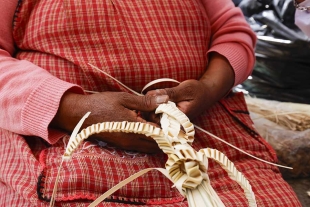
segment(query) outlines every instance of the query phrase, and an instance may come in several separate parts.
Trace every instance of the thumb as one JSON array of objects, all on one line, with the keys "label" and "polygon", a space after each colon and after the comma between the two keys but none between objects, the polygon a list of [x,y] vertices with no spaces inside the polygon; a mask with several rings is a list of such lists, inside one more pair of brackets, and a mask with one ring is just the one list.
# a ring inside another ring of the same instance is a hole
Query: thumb
[{"label": "thumb", "polygon": [[162,89],[158,89],[148,92],[147,95],[159,96],[168,95],[170,101],[177,102],[181,101],[182,99],[188,91],[187,87],[184,87],[184,84],[181,84],[175,87]]},{"label": "thumb", "polygon": [[153,95],[135,96],[135,95],[131,97],[127,99],[128,100],[123,103],[123,106],[132,110],[145,111],[152,111],[156,109],[159,105],[163,103],[167,103],[169,99],[169,96],[167,95]]}]

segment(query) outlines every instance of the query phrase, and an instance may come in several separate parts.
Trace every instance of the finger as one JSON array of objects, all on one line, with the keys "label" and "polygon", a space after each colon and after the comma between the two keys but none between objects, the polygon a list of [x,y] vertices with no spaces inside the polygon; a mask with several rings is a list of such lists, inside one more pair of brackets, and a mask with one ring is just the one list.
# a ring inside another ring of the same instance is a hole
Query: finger
[{"label": "finger", "polygon": [[139,116],[137,116],[136,119],[135,123],[136,122],[146,123],[147,121],[143,118]]},{"label": "finger", "polygon": [[130,139],[130,141],[125,141],[122,143],[117,143],[115,146],[125,150],[130,150],[142,152],[147,153],[153,153],[161,151],[157,144],[154,140],[138,139]]},{"label": "finger", "polygon": [[134,110],[143,111],[152,111],[156,109],[160,104],[165,103],[168,101],[169,97],[166,95],[160,95],[150,96],[152,95],[138,96],[124,93],[124,96],[122,97],[123,101],[122,103],[124,107]]},{"label": "finger", "polygon": [[152,90],[147,92],[146,95],[156,96],[157,94],[157,96],[162,95],[167,95],[167,93],[165,89],[155,89],[157,90]]},{"label": "finger", "polygon": [[117,147],[127,150],[132,150],[147,153],[153,153],[160,152],[160,150],[156,142],[150,137],[143,135],[131,133],[125,133],[127,134],[121,133],[116,133],[111,136],[111,133],[109,136],[110,140],[108,142],[112,139],[114,140],[111,144]]},{"label": "finger", "polygon": [[161,150],[156,142],[152,137],[142,136],[137,139],[136,140],[134,145],[132,146],[134,150],[146,153],[156,153],[161,152]]},{"label": "finger", "polygon": [[185,84],[179,84],[178,86],[170,88],[160,89],[153,90],[148,92],[147,95],[154,96],[168,95],[169,96],[169,100],[174,102],[178,102],[183,100],[184,99],[183,97],[185,92],[184,90],[186,89],[184,85]]},{"label": "finger", "polygon": [[160,127],[160,114],[156,114],[153,112],[140,112],[141,117],[147,121],[147,123],[149,123],[155,126]]},{"label": "finger", "polygon": [[193,81],[192,80],[188,80],[183,82],[177,86],[172,88],[166,88],[166,93],[169,97],[169,100],[177,103],[183,101],[189,101],[193,100],[196,92],[197,94],[197,89],[193,83]]},{"label": "finger", "polygon": [[155,143],[152,141],[142,139],[138,141],[140,142],[139,146],[136,147],[137,151],[138,151],[150,154],[162,152],[162,151],[158,146],[156,142]]}]

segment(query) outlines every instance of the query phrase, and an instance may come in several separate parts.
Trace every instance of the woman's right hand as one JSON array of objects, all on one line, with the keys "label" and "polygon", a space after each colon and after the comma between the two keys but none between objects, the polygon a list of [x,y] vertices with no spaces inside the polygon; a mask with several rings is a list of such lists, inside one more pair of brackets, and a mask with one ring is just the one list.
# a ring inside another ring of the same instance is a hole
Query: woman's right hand
[{"label": "woman's right hand", "polygon": [[[59,108],[51,124],[51,127],[60,129],[71,133],[78,122],[89,110],[91,113],[82,126],[84,128],[96,123],[107,122],[116,122],[120,121],[137,122],[141,122],[146,123],[146,120],[139,116],[138,112],[152,112],[157,108],[159,104],[168,102],[168,95],[158,96],[151,96],[147,95],[143,96],[138,96],[123,92],[105,92],[89,95],[84,95],[67,92],[63,96],[60,103]],[[129,133],[101,133],[94,136],[98,139],[120,148],[128,150],[133,150],[148,153],[155,153],[160,151],[156,142],[150,137],[146,137],[145,135]]]}]

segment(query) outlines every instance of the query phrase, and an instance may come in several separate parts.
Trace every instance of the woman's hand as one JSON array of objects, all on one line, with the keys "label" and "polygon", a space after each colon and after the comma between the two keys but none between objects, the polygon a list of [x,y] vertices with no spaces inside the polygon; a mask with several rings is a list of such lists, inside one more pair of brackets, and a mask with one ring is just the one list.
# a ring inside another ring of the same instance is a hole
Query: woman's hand
[{"label": "woman's hand", "polygon": [[203,82],[192,79],[193,80],[187,80],[181,83],[177,86],[172,88],[158,89],[153,91],[149,91],[146,95],[163,95],[165,94],[169,96],[169,100],[176,103],[177,107],[191,119],[193,119],[213,104],[213,99],[209,97],[209,88],[205,87]]},{"label": "woman's hand", "polygon": [[[91,112],[90,116],[84,121],[83,128],[84,128],[93,124],[104,122],[115,122],[119,121],[140,122],[146,123],[146,120],[139,116],[137,112],[150,112],[155,110],[159,104],[164,103],[168,101],[168,95],[160,96],[138,96],[123,92],[105,92],[89,95],[83,95],[67,92],[63,96],[57,113],[51,124],[52,127],[64,130],[71,133],[78,122],[82,117],[85,114],[89,111]],[[134,150],[149,153],[160,152],[157,143],[152,138],[137,134],[121,133],[99,133],[101,134],[94,135],[94,137],[117,147],[128,150]]]},{"label": "woman's hand", "polygon": [[[206,71],[200,79],[201,80],[187,80],[181,83],[177,86],[172,88],[159,89],[147,92],[147,95],[151,95],[155,96],[162,95],[169,95],[169,100],[175,102],[180,110],[183,112],[192,120],[209,108],[228,93],[231,89],[234,83],[234,72],[227,59],[223,56],[217,53],[211,53],[210,59],[208,67]],[[157,120],[154,116],[148,119]]]}]

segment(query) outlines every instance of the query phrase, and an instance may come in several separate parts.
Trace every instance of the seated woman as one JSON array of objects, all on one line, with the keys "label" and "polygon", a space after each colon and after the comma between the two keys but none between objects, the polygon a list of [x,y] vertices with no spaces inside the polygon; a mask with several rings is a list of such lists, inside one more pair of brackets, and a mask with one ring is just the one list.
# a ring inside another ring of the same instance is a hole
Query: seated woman
[{"label": "seated woman", "polygon": [[[229,0],[208,1],[176,0],[143,1],[139,0],[122,1],[118,0],[55,0],[51,1],[29,0],[14,1],[0,0],[0,14],[2,21],[0,28],[0,168],[0,206],[48,206],[56,179],[58,168],[72,130],[86,112],[91,112],[83,126],[109,121],[135,121],[157,123],[153,112],[159,104],[172,101],[188,116],[193,123],[247,152],[270,162],[277,162],[275,152],[259,135],[254,129],[242,94],[230,92],[231,88],[245,80],[251,72],[255,60],[254,49],[256,38],[244,19],[240,10]],[[102,133],[93,137],[94,142],[86,141],[70,160],[63,163],[56,193],[56,206],[88,206],[92,201],[127,177],[143,169],[151,167],[165,167],[166,155],[160,151],[155,141],[142,135],[119,133]],[[277,167],[256,160],[230,147],[200,131],[196,131],[193,147],[197,150],[208,147],[217,149],[225,154],[248,179],[255,194],[258,206],[300,206],[299,201],[289,185],[283,180]],[[168,207],[173,206],[188,206],[187,200],[174,188],[169,180],[157,171],[152,171],[123,187],[98,206],[122,206],[147,205]],[[248,206],[243,190],[218,164],[210,160],[208,171],[212,186],[226,206]],[[161,78],[173,78],[182,83],[176,85],[163,85],[143,96],[134,95],[108,76],[93,68],[89,64],[94,65],[139,93],[148,82]]]}]

